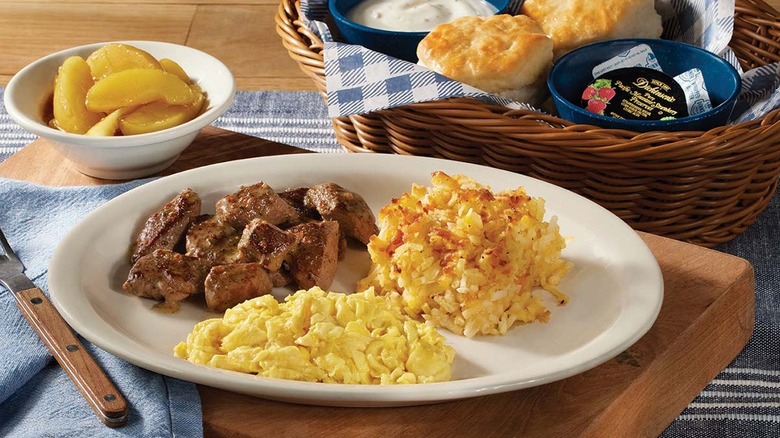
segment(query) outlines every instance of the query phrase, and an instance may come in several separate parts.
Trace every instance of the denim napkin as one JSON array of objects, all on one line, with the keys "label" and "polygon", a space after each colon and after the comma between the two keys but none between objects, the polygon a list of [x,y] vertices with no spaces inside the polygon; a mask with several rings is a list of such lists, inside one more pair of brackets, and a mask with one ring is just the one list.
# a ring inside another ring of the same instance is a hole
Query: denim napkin
[{"label": "denim napkin", "polygon": [[746,259],[753,265],[755,273],[755,326],[753,335],[744,349],[731,364],[710,382],[661,436],[662,438],[719,437],[747,438],[756,437],[780,437],[780,270],[777,265],[780,258],[780,193],[775,193],[769,206],[746,231],[731,241],[719,245],[714,249]]},{"label": "denim napkin", "polygon": [[[141,369],[82,340],[93,356],[124,395],[128,403],[128,423],[123,427],[112,429],[101,423],[79,392],[19,312],[9,291],[0,286],[0,433],[1,437],[117,437],[121,436],[144,437],[198,437],[203,435],[200,397],[196,385]],[[93,187],[51,188],[0,178],[0,227],[26,267],[26,273],[38,287],[48,294],[46,279],[47,267],[57,244],[71,228],[88,213],[110,199],[149,180],[141,180],[123,184]]]}]

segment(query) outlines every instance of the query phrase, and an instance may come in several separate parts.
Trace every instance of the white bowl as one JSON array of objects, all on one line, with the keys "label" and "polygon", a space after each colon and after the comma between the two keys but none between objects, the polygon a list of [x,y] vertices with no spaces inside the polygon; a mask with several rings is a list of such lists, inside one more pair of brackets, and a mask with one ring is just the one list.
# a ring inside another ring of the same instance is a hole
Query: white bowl
[{"label": "white bowl", "polygon": [[9,82],[4,93],[4,104],[8,113],[15,122],[39,137],[51,140],[61,154],[73,163],[77,170],[92,177],[116,180],[137,178],[152,175],[170,166],[198,135],[199,131],[220,116],[232,103],[235,93],[235,80],[227,67],[213,56],[189,47],[163,42],[141,41],[118,41],[145,50],[158,59],[168,58],[178,63],[207,95],[207,107],[198,117],[182,125],[159,131],[145,134],[110,137],[90,136],[68,133],[49,127],[44,119],[44,106],[49,100],[53,91],[53,82],[59,66],[70,56],[80,56],[85,57],[109,42],[93,44],[71,48],[43,57],[20,70]]}]

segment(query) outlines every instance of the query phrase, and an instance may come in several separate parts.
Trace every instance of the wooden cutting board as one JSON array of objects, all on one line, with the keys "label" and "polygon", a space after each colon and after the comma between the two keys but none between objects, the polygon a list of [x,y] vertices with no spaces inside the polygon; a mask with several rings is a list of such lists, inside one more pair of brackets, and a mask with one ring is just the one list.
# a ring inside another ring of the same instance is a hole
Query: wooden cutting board
[{"label": "wooden cutting board", "polygon": [[[754,271],[748,261],[712,250],[641,232],[641,236],[657,258],[664,274],[665,300],[656,323],[642,339],[612,360],[589,371],[561,381],[520,391],[424,406],[385,408],[341,408],[298,405],[260,399],[203,386],[199,387],[202,399],[205,436],[236,437],[262,436],[285,437],[468,437],[472,436],[575,437],[651,437],[660,434],[707,384],[737,356],[751,336],[754,324]],[[252,157],[306,152],[293,147],[210,127],[204,130],[196,141],[164,175],[221,161]],[[89,185],[110,183],[81,175],[61,159],[45,140],[37,140],[0,165],[0,176],[51,185]]]}]

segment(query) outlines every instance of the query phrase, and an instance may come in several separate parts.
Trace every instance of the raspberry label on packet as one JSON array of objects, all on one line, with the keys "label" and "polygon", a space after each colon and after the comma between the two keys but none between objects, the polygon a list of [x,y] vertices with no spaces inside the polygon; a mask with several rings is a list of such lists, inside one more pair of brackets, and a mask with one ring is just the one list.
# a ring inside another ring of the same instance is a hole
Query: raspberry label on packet
[{"label": "raspberry label on packet", "polygon": [[[651,47],[646,44],[639,44],[595,66],[592,71],[592,78],[598,78],[611,71],[634,67],[642,67],[660,71],[663,71]],[[687,111],[689,115],[696,115],[710,110],[712,106],[701,69],[693,68],[672,78],[681,86],[686,98]],[[594,103],[594,108],[599,108],[603,105]]]},{"label": "raspberry label on packet", "polygon": [[685,94],[681,86],[670,76],[660,71],[654,69],[641,67],[632,67],[608,71],[596,79],[582,92],[582,106],[590,112],[615,118],[639,120],[664,120],[681,118],[689,115]]}]

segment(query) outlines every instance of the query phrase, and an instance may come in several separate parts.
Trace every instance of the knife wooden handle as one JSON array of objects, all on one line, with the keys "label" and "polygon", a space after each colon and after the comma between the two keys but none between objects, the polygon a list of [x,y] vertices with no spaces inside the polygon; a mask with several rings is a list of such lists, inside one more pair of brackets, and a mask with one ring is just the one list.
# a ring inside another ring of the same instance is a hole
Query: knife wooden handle
[{"label": "knife wooden handle", "polygon": [[13,294],[22,313],[54,357],[75,384],[92,409],[108,427],[119,427],[127,422],[127,405],[125,399],[87,350],[75,335],[73,331],[42,291],[37,288],[31,288]]}]

